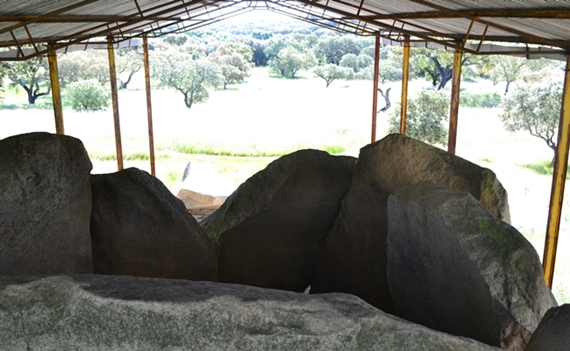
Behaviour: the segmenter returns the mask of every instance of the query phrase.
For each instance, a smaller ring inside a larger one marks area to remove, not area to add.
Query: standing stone
[[[311,284],[311,293],[342,292],[354,294],[388,313],[394,313],[393,304],[386,277],[387,198],[392,192],[403,186],[414,184],[428,180],[434,180],[451,188],[468,191],[500,218],[508,222],[509,218],[507,194],[493,172],[430,145],[399,134],[392,134],[375,143],[369,144],[361,149],[350,189],[342,204],[339,215],[325,241],[321,260],[317,266],[315,276]]]
[[[325,237],[338,213],[341,200],[349,189],[356,158],[341,156],[331,156],[326,152],[315,150],[301,150],[278,159],[250,178],[233,193],[218,210],[204,220],[202,224],[210,236],[219,243],[219,260],[220,282],[227,282],[294,291],[304,291],[310,283],[315,267],[319,250]]]
[[[443,150],[409,137],[399,134],[391,134],[375,144],[370,144],[364,148],[366,153],[371,159],[375,166],[375,170],[378,174],[379,185],[390,193],[404,186],[416,184],[426,181],[435,181],[449,188],[461,191],[467,191],[498,218],[510,224],[510,216],[507,192],[491,170],[481,167],[460,157],[451,154]]]
[[[159,350],[182,351],[379,351],[492,351],[497,349],[472,340],[434,331],[383,313],[351,295],[339,294],[309,295],[240,285],[120,276],[77,275],[13,280],[0,276],[0,350],[5,351],[36,350],[49,351],[74,350],[90,351]]]
[[[89,230],[91,207],[90,173],[92,165],[81,141],[71,137],[46,133],[32,133],[9,137],[0,141],[0,275],[46,274],[69,273],[89,273],[93,271],[91,256],[91,244]]]
[[[570,304],[564,304],[564,305],[550,309],[543,318],[534,332],[529,342],[525,351],[542,351],[546,350],[551,351],[566,351],[570,349]]]
[[[141,170],[130,168],[115,173],[92,176],[93,204],[91,228],[93,251],[94,271],[98,274],[127,275],[148,277],[173,278],[196,280],[217,280],[217,265],[214,245],[196,221],[186,210],[182,202],[178,199],[156,178]]]
[[[545,282],[539,257],[533,247],[517,230],[495,216],[468,193],[453,190],[434,182],[426,182],[399,189],[390,196],[388,204],[388,280],[398,316],[433,329],[478,340],[487,344],[500,347],[505,350],[522,351],[543,315],[556,303]]]

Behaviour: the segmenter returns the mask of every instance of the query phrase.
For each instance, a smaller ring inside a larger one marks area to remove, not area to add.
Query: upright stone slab
[[[551,351],[567,351],[570,347],[570,304],[566,304],[561,306],[550,309],[543,318],[534,332],[529,342],[525,351],[542,351],[546,350]]]
[[[0,275],[75,273],[92,273],[91,246],[89,231],[91,204],[90,173],[92,165],[81,141],[71,137],[46,133],[32,133],[9,137],[0,141]]]
[[[93,250],[94,271],[98,274],[127,275],[164,278],[174,278],[196,280],[217,280],[217,265],[214,245],[196,221],[187,211],[182,202],[178,199],[156,178],[141,170],[130,168],[115,173],[92,176],[93,204],[91,227]]]
[[[238,283],[262,287],[298,291],[303,291],[309,285],[314,272],[318,252],[326,235],[339,211],[340,202],[348,190],[351,180],[356,158],[341,156],[331,156],[326,152],[315,150],[302,150],[278,159],[250,178],[233,193],[218,210],[201,222],[208,233],[219,245],[219,258],[220,282]]]
[[[350,190],[344,200],[338,217],[331,231],[327,236],[322,253],[322,258],[317,267],[311,286],[312,293],[341,292],[355,294],[375,306],[389,313],[394,313],[393,305],[386,277],[386,250],[387,220],[386,207],[388,196],[400,187],[428,180],[434,180],[454,189],[469,191],[495,214],[505,221],[509,221],[508,202],[506,192],[492,171],[480,167],[459,157],[450,154],[445,151],[408,137],[394,133],[375,143],[369,144],[361,149]]]
[[[412,350],[463,351],[489,351],[498,349],[471,340],[437,332],[383,313],[351,295],[331,294],[316,296],[239,285],[119,276],[82,275],[78,276],[61,276],[15,280],[0,276],[0,349],[4,351],[37,350],[47,351],[78,350],[86,351],[97,350],[113,351],[137,350],[204,351],[214,350],[233,351],[408,351]]]
[[[398,316],[433,329],[478,340],[487,344],[500,347],[505,350],[522,351],[544,314],[556,303],[545,282],[539,257],[531,244],[515,229],[495,216],[468,193],[453,190],[432,181],[399,189],[390,196],[388,204],[388,280]]]

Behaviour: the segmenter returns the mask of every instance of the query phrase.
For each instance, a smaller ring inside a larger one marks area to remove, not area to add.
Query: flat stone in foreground
[[[0,349],[5,351],[28,350],[56,351],[67,350],[122,350],[170,350],[201,351],[264,350],[329,351],[376,350],[405,351],[423,350],[454,351],[499,350],[472,340],[455,337],[407,322],[379,311],[354,296],[342,294],[307,295],[290,292],[227,284],[119,276],[76,275],[38,278],[0,278]]]

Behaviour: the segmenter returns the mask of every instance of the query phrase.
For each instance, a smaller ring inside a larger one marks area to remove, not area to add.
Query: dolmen
[[[538,256],[531,244],[510,224],[507,193],[492,171],[406,136],[394,134],[362,148],[359,157],[333,156],[318,150],[301,150],[279,158],[238,187],[215,212],[198,224],[185,207],[158,179],[136,168],[103,175],[91,175],[91,162],[81,142],[73,137],[32,132],[0,141],[0,350],[42,349],[121,350],[131,349],[208,350],[521,350],[558,349],[565,343],[566,306],[558,307],[544,280]]]

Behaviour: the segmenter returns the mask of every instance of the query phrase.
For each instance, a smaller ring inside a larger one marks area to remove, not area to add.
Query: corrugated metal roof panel
[[[404,35],[415,35],[424,40],[435,40],[441,44],[454,47],[457,40],[483,38],[495,41],[520,41],[531,44],[551,45],[570,50],[570,1],[518,0],[373,0],[274,0],[258,1],[226,0],[37,0],[30,1],[13,0],[3,0],[0,9],[0,48],[17,47],[24,49],[30,42],[55,41],[60,46],[110,34],[121,40],[148,33],[152,35],[164,34],[169,30],[183,30],[215,21],[243,10],[248,6],[261,6],[265,8],[282,8],[281,13],[314,22],[318,24],[333,23],[337,30],[369,35],[380,30],[382,36],[398,40]]]

